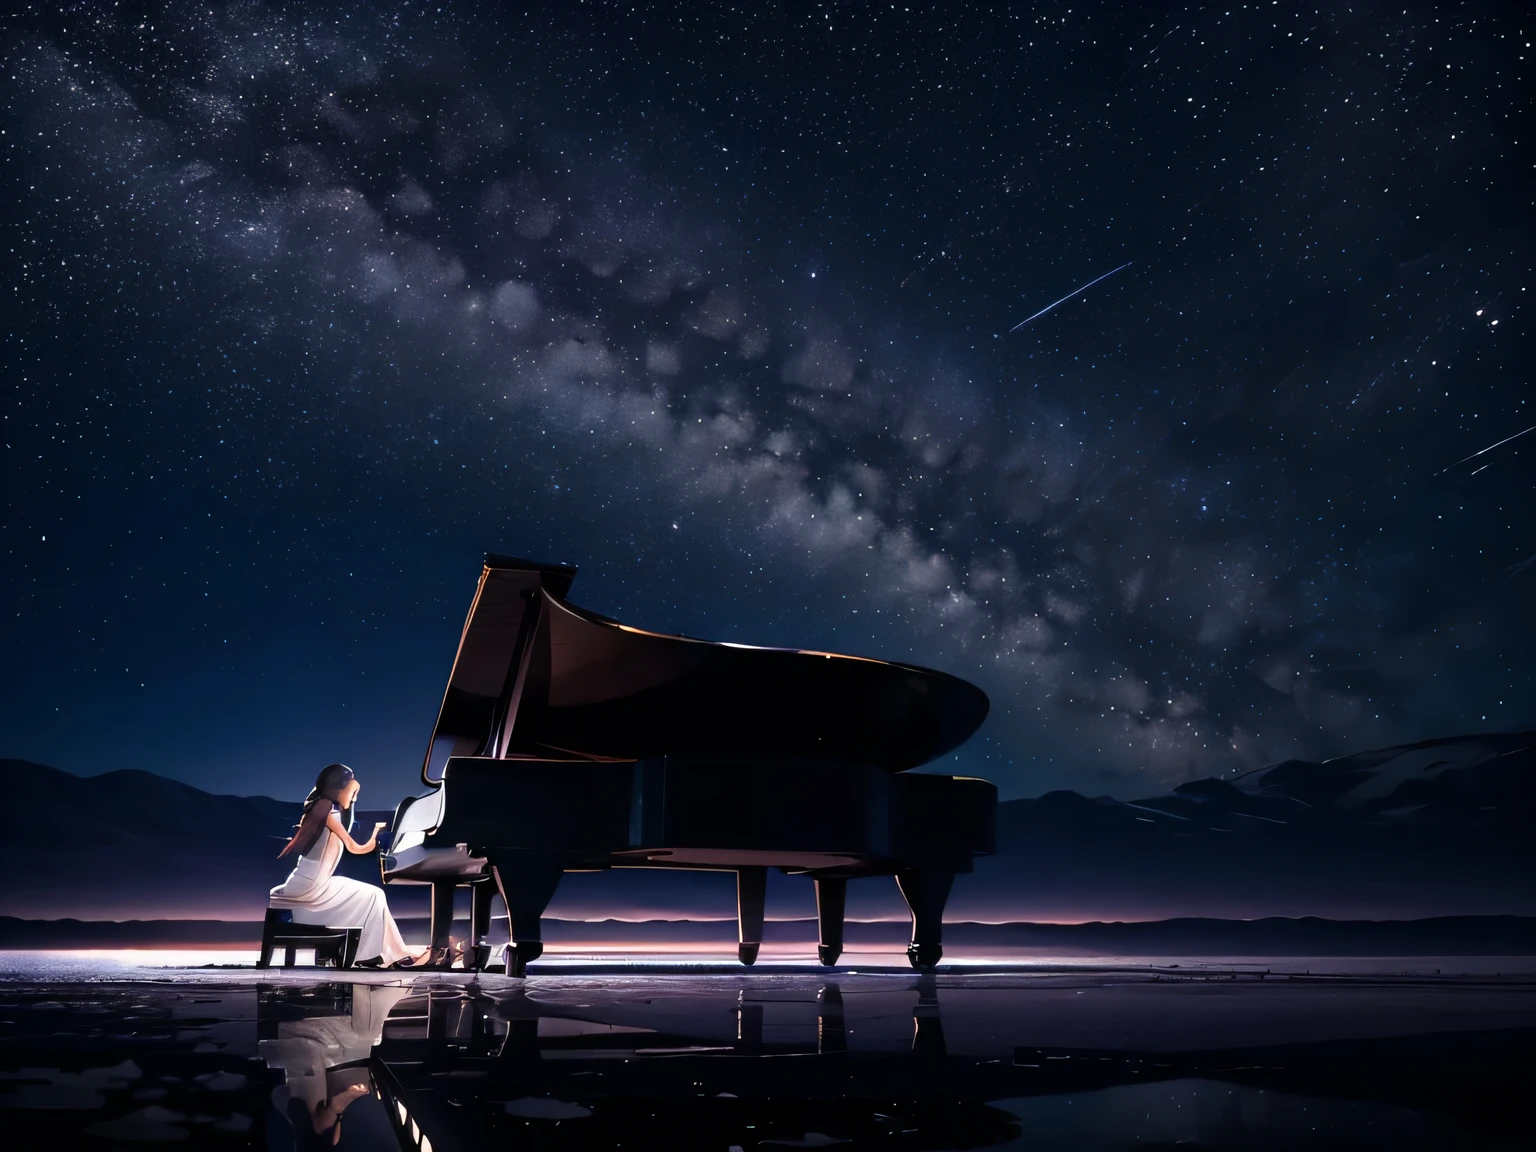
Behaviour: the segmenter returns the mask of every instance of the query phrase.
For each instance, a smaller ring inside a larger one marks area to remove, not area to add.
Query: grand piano
[[[489,554],[485,561],[421,773],[431,792],[401,802],[381,862],[384,882],[432,885],[432,944],[445,950],[458,886],[471,890],[471,939],[465,966],[489,967],[491,900],[502,896],[511,928],[504,970],[517,977],[543,952],[540,920],[564,872],[636,867],[733,871],[736,875],[740,961],[752,965],[761,946],[767,869],[809,876],[815,883],[821,963],[831,966],[842,952],[846,883],[860,877],[893,875],[912,915],[911,965],[929,970],[942,958],[941,918],[955,875],[972,871],[974,857],[994,852],[996,788],[982,779],[908,772],[962,745],[986,718],[990,702],[980,688],[941,672],[864,657],[704,641],[631,627],[580,608],[567,601],[575,568]]]

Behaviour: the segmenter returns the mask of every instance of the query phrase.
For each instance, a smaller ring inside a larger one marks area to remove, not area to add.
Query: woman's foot
[[[430,946],[421,952],[395,962],[389,966],[393,969],[407,969],[436,967],[434,951]]]
[[[324,1100],[318,1103],[311,1114],[312,1127],[316,1135],[321,1135],[334,1130],[335,1134],[332,1143],[339,1143],[340,1134],[338,1126],[341,1119],[341,1115],[351,1103],[369,1093],[369,1088],[364,1085],[353,1085],[328,1100]]]
[[[354,961],[354,967],[360,968],[377,969],[382,969],[384,966],[382,956],[376,956],[361,960]]]

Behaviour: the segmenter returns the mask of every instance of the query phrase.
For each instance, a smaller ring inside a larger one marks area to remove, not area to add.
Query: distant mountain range
[[[1233,779],[1204,779],[1180,786],[1169,794],[1128,802],[1061,791],[1000,805],[997,856],[979,861],[976,875],[957,885],[951,906],[956,919],[992,919],[985,912],[1006,905],[1015,919],[1076,921],[1201,916],[1240,918],[1275,915],[1385,918],[1536,913],[1536,732],[1518,732],[1435,740],[1353,755],[1321,763],[1292,760]]]
[[[1410,919],[1430,916],[1536,914],[1536,732],[1463,736],[1370,752],[1321,763],[1289,761],[1235,779],[1195,781],[1160,796],[1129,802],[1062,791],[999,805],[998,854],[956,883],[948,918],[969,921],[1064,921],[1323,916],[1344,919]],[[269,888],[283,880],[289,865],[274,858],[296,821],[299,806],[265,797],[220,796],[140,770],[81,777],[20,760],[0,760],[0,876],[0,915],[36,919],[260,919]],[[729,876],[646,872],[568,876],[550,913],[572,919],[718,918],[733,912]],[[905,909],[888,881],[850,885],[850,917],[901,918]],[[811,914],[810,885],[800,878],[774,878],[769,909],[794,919]],[[391,889],[391,902],[405,915],[424,912],[424,889]],[[354,857],[344,867],[358,878],[378,879],[374,859]],[[358,814],[361,829],[391,812]]]
[[[292,832],[302,806],[269,798],[217,795],[141,770],[120,770],[86,778],[22,760],[0,760],[0,878],[0,915],[45,918],[75,917],[86,919],[170,918],[248,920],[264,916],[268,889],[284,881],[292,862],[275,859]],[[377,878],[377,863],[360,857],[347,862],[350,874]],[[372,828],[363,821],[392,818],[392,813],[358,813],[357,825]]]

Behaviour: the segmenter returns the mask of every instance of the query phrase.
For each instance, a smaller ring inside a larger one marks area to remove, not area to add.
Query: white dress
[[[411,955],[388,908],[384,891],[379,887],[334,874],[344,846],[334,832],[327,827],[310,854],[299,856],[294,870],[283,884],[271,890],[269,904],[271,908],[292,910],[294,922],[335,928],[361,927],[357,957],[364,960],[378,955],[387,965]]]

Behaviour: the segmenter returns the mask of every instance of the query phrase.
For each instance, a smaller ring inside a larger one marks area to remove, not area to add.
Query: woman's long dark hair
[[[327,766],[319,773],[315,785],[306,798],[301,817],[308,815],[320,799],[328,799],[339,809],[348,831],[351,831],[353,812],[350,807],[341,808],[341,797],[345,788],[355,777],[353,770],[344,764],[334,763]]]
[[[320,771],[314,787],[305,799],[296,833],[279,855],[283,856],[294,850],[302,856],[311,851],[324,829],[328,816],[333,809],[338,810],[346,830],[350,833],[355,815],[351,807],[341,807],[341,798],[346,787],[355,777],[354,771],[344,764],[332,763]]]

